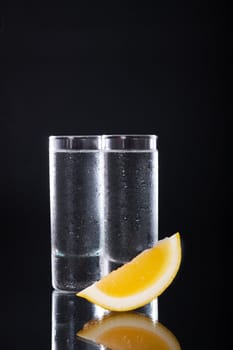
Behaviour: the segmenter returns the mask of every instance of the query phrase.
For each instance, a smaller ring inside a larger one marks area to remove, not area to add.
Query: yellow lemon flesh
[[[179,269],[181,261],[181,246],[179,233],[158,241],[156,245],[142,252],[129,262],[117,269],[111,272],[100,280],[94,283],[90,286],[80,291],[77,296],[82,297],[106,309],[114,311],[126,311],[135,309],[144,305],[160,295],[172,282],[176,275]]]
[[[140,349],[147,350],[155,349],[164,350],[181,350],[179,343],[175,336],[165,327],[159,322],[154,323],[150,318],[140,314],[130,312],[132,313],[123,313],[110,315],[99,321],[92,321],[86,324],[83,329],[76,333],[78,337],[94,342],[94,343],[101,344],[113,350],[142,350]]]

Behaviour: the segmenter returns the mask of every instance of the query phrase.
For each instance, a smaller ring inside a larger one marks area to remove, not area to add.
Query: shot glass
[[[129,261],[139,253],[145,249],[152,247],[158,241],[158,160],[157,139],[157,135],[103,135],[104,165],[104,253],[106,270],[110,271]]]
[[[49,136],[49,162],[50,184],[50,201],[51,235],[52,275],[52,284],[55,289],[67,291],[77,291],[87,286],[100,278],[100,271],[99,260],[103,227],[103,153],[101,147],[101,136],[89,135],[91,136]]]

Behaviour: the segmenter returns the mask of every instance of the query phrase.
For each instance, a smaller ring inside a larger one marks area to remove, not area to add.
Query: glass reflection
[[[70,350],[83,349],[87,350],[96,349],[102,349],[98,346],[90,346],[85,343],[82,339],[77,339],[76,335],[77,331],[83,327],[83,325],[91,319],[100,319],[109,312],[107,311],[93,304],[92,304],[81,298],[76,297],[75,293],[53,291],[52,296],[52,335],[51,340],[52,350]]]
[[[77,350],[75,349],[83,350],[106,349],[105,346],[92,341],[90,342],[82,336],[77,336],[77,333],[82,330],[85,324],[96,324],[103,320],[109,320],[105,317],[114,315],[106,310],[89,302],[82,298],[78,298],[74,293],[66,292],[53,291],[52,296],[52,350]],[[140,315],[145,317],[154,324],[156,321],[158,316],[157,307],[157,300],[156,300],[141,308],[136,310],[135,314]],[[123,313],[117,313],[119,316]],[[105,325],[108,321],[104,321]]]

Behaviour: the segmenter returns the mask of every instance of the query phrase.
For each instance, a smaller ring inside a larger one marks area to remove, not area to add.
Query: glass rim
[[[48,138],[51,139],[71,139],[78,138],[76,139],[87,138],[102,138],[102,136],[100,135],[49,135]]]
[[[126,138],[157,138],[159,137],[155,134],[103,134],[102,137],[105,138],[113,138],[117,137]]]
[[[107,152],[124,151],[128,152],[135,151],[153,151],[157,149],[157,135],[153,134],[112,134],[94,135],[91,134],[87,135],[53,135],[49,136],[49,140],[50,150],[102,150]]]
[[[88,151],[101,150],[102,148],[102,137],[99,135],[53,135],[49,136],[49,148],[50,152],[67,151]]]
[[[141,151],[146,152],[155,151],[157,148],[157,135],[151,134],[113,134],[111,135],[103,135],[102,142],[102,146],[104,151],[109,152],[130,152]]]
[[[104,134],[100,135],[94,134],[76,135],[72,134],[73,135],[49,135],[48,137],[52,139],[55,138],[103,138],[108,138],[120,137],[124,138],[129,137],[148,138],[157,138],[159,137],[155,134]]]

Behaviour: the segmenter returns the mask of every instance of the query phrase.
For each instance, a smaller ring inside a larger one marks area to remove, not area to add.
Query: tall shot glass
[[[102,179],[103,163],[103,153],[101,150],[101,136],[49,136],[49,143],[50,196],[51,238],[52,272],[52,284],[55,289],[69,291],[77,291],[89,285],[100,278],[100,273],[99,260],[103,227],[103,183]]]
[[[104,230],[105,234],[104,253],[104,257],[107,271],[110,271],[129,261],[139,253],[145,249],[152,247],[158,241],[158,162],[157,139],[156,135],[105,135],[103,138],[104,160],[104,205],[105,211]]]

